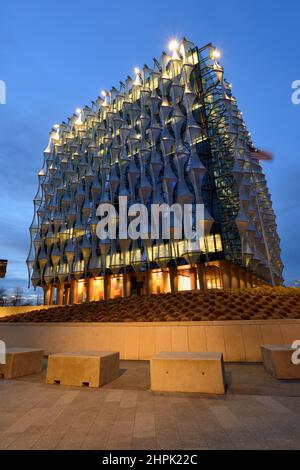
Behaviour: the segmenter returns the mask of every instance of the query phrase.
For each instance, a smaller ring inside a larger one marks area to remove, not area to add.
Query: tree
[[[15,291],[12,293],[11,298],[11,305],[14,306],[18,306],[22,305],[23,297],[23,292],[21,288],[20,287],[16,287]]]
[[[0,288],[0,306],[5,306],[6,304],[7,295],[6,294],[6,290],[4,288]]]
[[[300,281],[296,280],[292,282],[289,286],[290,287],[296,288],[300,288]]]

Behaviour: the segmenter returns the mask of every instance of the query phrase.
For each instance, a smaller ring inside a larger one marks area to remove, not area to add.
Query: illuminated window
[[[183,256],[186,252],[186,245],[185,240],[181,240],[177,242],[177,256],[179,257]]]
[[[178,270],[178,291],[186,291],[191,290],[191,284],[190,271],[188,270]]]
[[[212,267],[211,269],[207,270],[205,274],[207,288],[210,289],[220,289],[222,288],[221,279],[220,273],[218,268],[213,269]]]
[[[154,259],[158,258],[159,254],[159,249],[158,245],[154,245],[153,248],[153,259]]]
[[[160,246],[160,257],[164,258],[168,258],[171,257],[171,252],[170,245],[168,244],[163,244],[161,245]]]
[[[85,281],[79,281],[78,284],[78,303],[82,303],[86,301],[86,286]]]
[[[122,266],[123,262],[122,261],[121,254],[119,253],[114,253],[113,255],[112,253],[111,260],[111,266]]]
[[[157,294],[164,293],[164,275],[162,271],[158,271],[160,272],[153,272],[152,275],[152,289],[154,294]]]
[[[117,278],[112,278],[111,281],[111,298],[115,298],[122,297],[123,295],[123,278],[119,277]]]
[[[216,234],[215,236],[215,240],[216,250],[218,252],[222,252],[223,250],[222,242],[220,234]]]
[[[206,237],[207,243],[208,252],[212,253],[216,252],[215,251],[214,236],[213,235]]]
[[[96,278],[94,281],[94,301],[103,300],[104,298],[104,279],[102,278]]]
[[[124,255],[124,262],[125,266],[130,265],[131,253],[132,252],[126,251]]]

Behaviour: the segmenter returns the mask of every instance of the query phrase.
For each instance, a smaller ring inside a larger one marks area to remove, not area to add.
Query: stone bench
[[[114,380],[119,376],[119,352],[87,351],[83,352],[76,352],[53,354],[48,357],[48,365],[46,379],[46,384],[60,384],[70,386],[84,386],[97,388]]]
[[[162,352],[151,359],[150,363],[151,383],[151,390],[165,392],[193,392],[207,394],[225,394],[224,367],[222,353]]]
[[[36,349],[18,348],[8,348],[6,351],[6,364],[0,364],[0,375],[5,379],[11,379],[40,373],[42,369],[42,363],[44,354],[43,350]]]
[[[274,377],[278,379],[284,379],[289,380],[296,379],[300,379],[300,365],[294,365],[292,362],[292,356],[295,350],[291,346],[285,345],[263,345],[261,347],[262,357],[264,365],[266,371]]]

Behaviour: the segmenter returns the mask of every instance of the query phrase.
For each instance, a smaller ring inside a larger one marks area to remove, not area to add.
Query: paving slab
[[[151,393],[149,363],[145,361],[121,361],[122,375],[112,382],[99,389],[68,387],[50,387],[44,383],[45,370],[38,374],[9,381],[0,380],[1,405],[0,414],[0,449],[129,449],[183,449],[187,450],[224,449],[300,449],[300,382],[280,382],[268,374],[260,364],[225,364],[225,373],[231,380],[226,397],[204,396],[195,394],[169,393]]]

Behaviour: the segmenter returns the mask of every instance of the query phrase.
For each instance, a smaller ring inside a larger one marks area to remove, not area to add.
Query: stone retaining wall
[[[290,344],[295,340],[300,340],[300,320],[267,320],[261,321],[180,322],[160,323],[24,323],[0,323],[0,339],[6,342],[7,347],[24,347],[43,348],[47,354],[57,352],[87,350],[96,350],[119,351],[121,359],[134,360],[146,360],[158,352],[167,351],[199,352],[203,351],[218,352],[223,352],[225,361],[230,362],[261,362],[260,345],[265,344]]]

